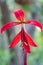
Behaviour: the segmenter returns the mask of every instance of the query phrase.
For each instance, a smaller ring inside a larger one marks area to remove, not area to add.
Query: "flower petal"
[[[21,23],[17,22],[10,22],[2,26],[1,31],[2,34],[3,32],[4,31],[13,26],[19,25]]]
[[[25,39],[26,42],[32,46],[37,47],[37,46],[29,35],[24,31]]]
[[[9,48],[12,48],[16,46],[17,44],[21,39],[21,32],[19,32],[14,38],[9,46]]]
[[[41,30],[42,32],[42,26],[38,21],[34,20],[29,20],[25,22],[25,24],[29,24],[39,27]]]
[[[23,48],[27,51],[25,52],[31,53],[30,48],[30,46],[25,44],[24,42]]]
[[[19,21],[20,19],[20,21],[24,19],[24,11],[21,9],[17,9],[19,10],[14,11],[14,14]]]

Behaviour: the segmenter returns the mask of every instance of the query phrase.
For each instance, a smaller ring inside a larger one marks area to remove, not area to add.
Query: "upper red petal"
[[[21,9],[17,9],[19,10],[14,11],[14,14],[18,20],[23,20],[24,18],[24,11]]]
[[[17,43],[21,40],[21,32],[19,32],[14,38],[9,46],[9,48],[11,48],[15,47]]]
[[[25,22],[25,24],[29,24],[34,25],[40,28],[42,32],[42,26],[38,21],[34,20],[29,20]]]
[[[32,46],[37,47],[37,46],[29,35],[24,31],[25,41],[28,43],[26,44],[30,44]]]
[[[26,51],[26,52],[31,53],[30,48],[30,46],[25,44],[24,42],[23,47]]]
[[[21,23],[17,22],[10,22],[2,26],[1,31],[1,33],[9,28],[13,26],[19,25]]]

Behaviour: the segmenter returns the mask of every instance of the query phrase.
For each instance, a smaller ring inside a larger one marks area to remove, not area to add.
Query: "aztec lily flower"
[[[9,46],[9,48],[11,48],[15,47],[20,40],[21,40],[23,49],[27,52],[30,53],[31,52],[30,49],[30,45],[34,47],[38,47],[37,46],[30,36],[31,35],[29,35],[26,33],[24,27],[23,29],[23,24],[29,24],[39,27],[41,30],[42,32],[42,26],[38,21],[34,20],[27,20],[27,22],[24,18],[24,11],[21,9],[19,9],[13,12],[16,17],[17,18],[19,22],[10,22],[4,25],[1,29],[1,33],[4,33],[2,32],[9,28],[13,26],[15,26],[21,24],[22,25],[21,30],[14,38]]]

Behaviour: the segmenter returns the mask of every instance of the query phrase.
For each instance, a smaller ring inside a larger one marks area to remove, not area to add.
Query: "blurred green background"
[[[13,13],[13,11],[21,8],[25,11],[25,18],[26,20],[30,19],[34,19],[38,20],[43,26],[43,0],[0,0],[0,27],[2,27],[2,25],[6,24],[7,22],[16,21],[17,21]],[[13,27],[9,29],[2,34],[0,34],[0,65],[23,65],[22,62],[22,54],[23,56],[22,51],[20,48],[20,44],[19,43],[16,45],[17,46],[12,49],[8,49],[8,46],[12,40],[16,33],[17,34],[20,30],[20,26],[15,26],[17,27]],[[28,65],[43,65],[43,30],[41,33],[39,29],[35,27],[30,25],[26,25],[25,28],[28,34],[32,35],[31,36],[38,46],[37,48],[31,47],[31,52],[32,50],[31,54],[27,54],[28,56],[27,57],[27,61]]]

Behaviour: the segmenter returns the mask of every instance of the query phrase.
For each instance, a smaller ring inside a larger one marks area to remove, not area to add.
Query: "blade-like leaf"
[[[14,11],[14,14],[18,20],[23,20],[24,18],[24,11],[21,9],[17,9],[19,10]]]
[[[25,41],[32,46],[37,47],[37,46],[29,35],[24,31]]]
[[[21,32],[19,32],[14,38],[9,46],[9,48],[12,48],[16,46],[21,39]]]
[[[31,53],[30,48],[30,46],[25,44],[26,42],[23,44],[23,48],[27,51],[25,52]]]
[[[29,24],[39,27],[41,30],[42,32],[42,26],[38,21],[34,20],[29,20],[25,22],[25,24]]]
[[[3,32],[4,31],[13,26],[19,25],[21,23],[19,22],[10,22],[2,26],[1,31],[2,34]]]

